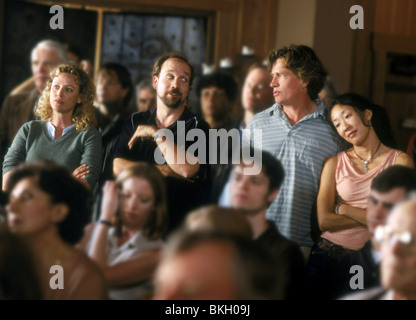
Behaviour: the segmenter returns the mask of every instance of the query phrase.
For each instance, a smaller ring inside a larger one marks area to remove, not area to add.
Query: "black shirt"
[[[254,241],[266,248],[271,254],[275,260],[276,264],[276,271],[280,274],[282,286],[283,286],[285,294],[285,299],[291,300],[296,299],[300,300],[306,298],[306,268],[304,259],[301,251],[298,245],[294,242],[284,237],[278,230],[274,222],[267,220],[268,228]]]
[[[209,125],[186,108],[177,121],[167,128],[172,133],[176,147],[186,150],[195,144],[205,147],[205,156],[197,151],[203,151],[197,148],[194,155],[198,157],[200,165],[198,173],[192,178],[193,182],[183,179],[172,177],[165,177],[168,196],[169,224],[168,231],[170,232],[177,228],[182,222],[186,214],[191,210],[208,202],[209,188],[209,133]],[[151,109],[134,113],[125,123],[120,135],[115,142],[111,151],[112,159],[121,158],[132,161],[142,161],[157,164],[155,157],[155,152],[158,147],[154,139],[138,139],[132,149],[130,150],[128,146],[129,141],[139,125],[151,125],[156,126],[156,107]],[[187,140],[187,133],[193,129],[200,129],[205,137],[205,143],[198,144],[198,136],[191,139]]]

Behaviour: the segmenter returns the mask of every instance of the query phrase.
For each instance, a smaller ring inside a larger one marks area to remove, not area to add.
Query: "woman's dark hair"
[[[390,124],[389,118],[386,110],[382,107],[373,103],[367,99],[357,94],[353,93],[344,93],[346,94],[339,95],[335,98],[329,107],[329,115],[331,114],[332,110],[335,105],[345,105],[350,106],[357,112],[365,126],[373,126],[375,132],[377,136],[383,144],[391,148],[397,148],[396,141],[392,130]],[[372,116],[370,125],[366,123],[364,116],[364,110],[368,110],[372,111]],[[331,120],[329,116],[330,125],[335,129]]]
[[[131,79],[131,75],[129,71],[124,65],[114,62],[109,62],[104,64],[99,68],[98,74],[103,71],[110,75],[113,73],[116,75],[123,89],[128,89],[127,93],[123,100],[124,106],[127,106],[133,94],[134,87]]]
[[[0,300],[39,300],[43,299],[40,280],[38,274],[38,270],[35,263],[35,258],[30,246],[25,239],[16,234],[12,233],[3,225],[0,229]]]
[[[52,204],[62,203],[68,206],[69,212],[63,220],[57,223],[58,232],[63,241],[72,245],[77,243],[81,238],[83,234],[85,226],[90,222],[91,214],[90,191],[79,181],[75,178],[67,168],[60,165],[51,160],[43,160],[39,162],[24,163],[15,168],[11,174],[10,179],[7,185],[7,192],[11,192],[18,182],[26,178],[33,178],[41,190],[50,195]]]
[[[196,89],[197,95],[199,98],[203,89],[214,86],[220,89],[224,90],[228,100],[233,103],[236,100],[238,92],[238,86],[236,81],[232,76],[224,72],[218,71],[213,73],[207,74],[202,76],[199,81]]]

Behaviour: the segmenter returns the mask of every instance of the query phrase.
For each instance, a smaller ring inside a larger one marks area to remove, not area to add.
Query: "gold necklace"
[[[381,143],[381,141],[379,141],[378,145],[374,153],[370,156],[371,157],[367,160],[362,159],[356,152],[354,147],[353,150],[356,156],[364,163],[365,167],[364,169],[366,174],[368,171],[368,165],[374,157],[378,151],[380,147]]]

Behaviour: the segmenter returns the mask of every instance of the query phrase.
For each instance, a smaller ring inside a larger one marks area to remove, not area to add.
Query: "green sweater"
[[[72,172],[83,163],[90,167],[90,172],[86,177],[86,179],[93,190],[101,172],[101,148],[102,150],[101,136],[97,129],[90,127],[82,131],[76,131],[74,126],[65,134],[56,140],[52,140],[48,132],[47,126],[47,122],[40,120],[35,120],[26,123],[20,128],[13,141],[4,159],[3,166],[3,174],[7,172],[23,162],[35,161],[43,159],[53,160],[58,163],[66,167]]]

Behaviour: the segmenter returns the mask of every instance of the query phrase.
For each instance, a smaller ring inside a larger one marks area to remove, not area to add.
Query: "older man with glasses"
[[[377,227],[375,234],[375,238],[379,241],[381,250],[381,286],[377,288],[364,291],[344,297],[343,300],[416,300],[416,196],[414,193],[410,198],[396,205],[388,217],[386,225]]]
[[[347,294],[351,294],[359,288],[364,289],[368,289],[376,287],[380,285],[380,264],[381,258],[380,245],[375,236],[375,230],[380,226],[384,226],[390,213],[394,205],[404,200],[407,194],[416,189],[416,171],[408,167],[398,165],[394,165],[379,173],[373,180],[371,186],[371,192],[368,200],[367,215],[367,226],[372,238],[366,243],[362,249],[351,253],[335,257],[321,273],[322,277],[319,288],[321,291],[317,296],[321,299],[337,299]],[[362,279],[358,279],[359,275],[357,271],[350,273],[355,267],[351,269],[354,266],[359,266],[362,271]]]

